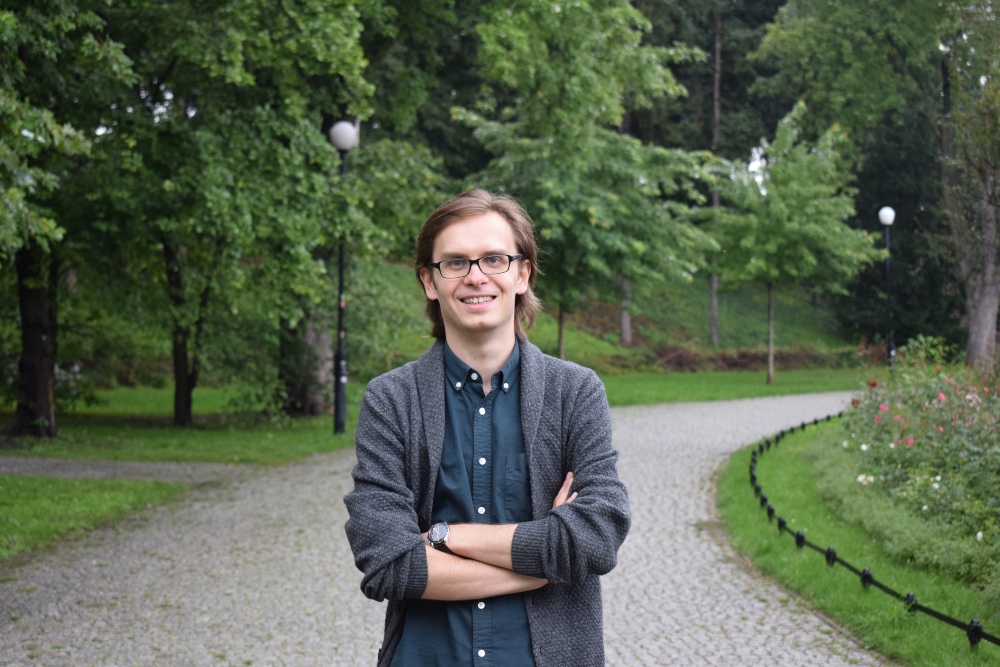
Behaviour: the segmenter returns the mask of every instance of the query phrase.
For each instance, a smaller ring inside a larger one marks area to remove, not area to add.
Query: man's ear
[[[426,297],[430,300],[437,300],[438,296],[436,290],[433,280],[433,274],[431,269],[427,267],[421,267],[419,271],[420,278],[423,285]]]
[[[528,288],[532,267],[529,259],[522,259],[519,263],[520,265],[518,279],[516,285],[515,292],[520,295],[525,294]]]

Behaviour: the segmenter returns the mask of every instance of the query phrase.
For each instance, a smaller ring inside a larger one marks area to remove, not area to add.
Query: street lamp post
[[[341,434],[345,433],[346,413],[346,385],[348,380],[345,344],[345,276],[345,245],[342,240],[339,245],[339,261],[338,270],[339,278],[338,301],[338,332],[335,367],[336,376],[334,382],[334,434]],[[339,121],[330,128],[329,137],[331,142],[341,155],[341,176],[346,175],[347,159],[349,151],[359,145],[359,126],[347,121]]]
[[[894,342],[893,321],[891,295],[892,287],[890,265],[891,260],[890,239],[890,228],[894,221],[895,217],[895,212],[893,208],[887,206],[882,208],[878,212],[879,220],[883,226],[885,231],[885,243],[887,254],[885,267],[888,325],[888,350],[889,364],[890,372],[893,368],[896,353],[896,348]]]

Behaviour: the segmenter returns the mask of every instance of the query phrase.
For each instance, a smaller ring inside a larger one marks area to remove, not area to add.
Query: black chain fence
[[[834,546],[824,548],[807,540],[803,530],[793,532],[787,525],[785,516],[777,516],[777,527],[780,535],[786,533],[794,538],[795,546],[800,549],[807,547],[824,556],[827,564],[831,567],[838,564],[858,576],[862,585],[867,590],[873,587],[901,601],[909,612],[920,612],[962,630],[966,633],[971,648],[977,648],[982,640],[1000,646],[1000,638],[984,631],[980,621],[974,618],[967,623],[941,613],[918,602],[915,594],[911,591],[904,595],[876,580],[869,568],[859,569],[839,556]],[[775,520],[777,512],[758,480],[756,469],[758,458],[775,446],[786,436],[798,429],[804,431],[808,425],[818,425],[821,420],[815,419],[810,423],[804,422],[788,431],[781,431],[772,438],[767,438],[752,451],[749,469],[749,479],[762,510],[766,511],[768,522]],[[844,416],[842,412],[835,415],[828,415],[823,422]]]

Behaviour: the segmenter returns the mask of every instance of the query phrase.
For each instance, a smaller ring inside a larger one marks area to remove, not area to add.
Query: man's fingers
[[[570,503],[578,497],[578,493],[577,492],[573,492],[569,498],[567,499],[566,504]]]
[[[570,491],[573,481],[573,473],[569,472],[554,500],[552,508],[554,509],[572,500],[569,497]],[[573,497],[575,498],[576,494],[574,492]]]

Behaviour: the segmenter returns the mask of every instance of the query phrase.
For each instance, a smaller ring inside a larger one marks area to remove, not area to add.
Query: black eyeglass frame
[[[500,253],[495,253],[475,259],[459,258],[452,258],[436,262],[427,262],[425,266],[437,269],[443,279],[460,279],[468,276],[473,265],[478,266],[481,272],[485,275],[501,275],[509,271],[514,261],[524,259],[524,254],[509,255]],[[462,259],[468,262],[468,269],[466,273],[460,276],[445,276],[441,268],[441,264],[457,259]],[[483,269],[480,263],[481,260],[490,258],[492,257],[507,257],[509,261],[507,267],[504,271],[489,273]]]

